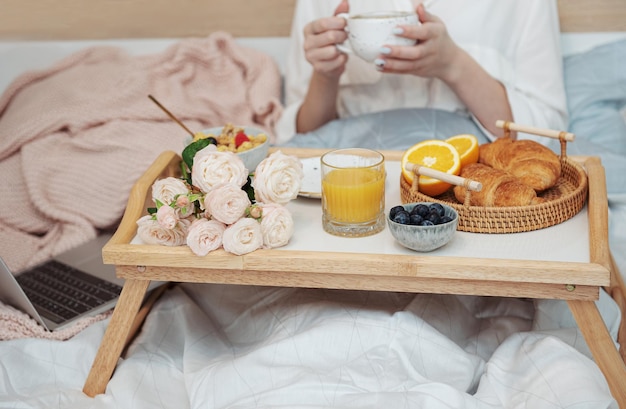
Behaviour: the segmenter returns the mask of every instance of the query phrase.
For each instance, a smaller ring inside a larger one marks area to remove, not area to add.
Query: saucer
[[[320,156],[316,157],[312,157],[299,159],[302,161],[304,176],[299,194],[300,197],[321,199],[321,169]]]

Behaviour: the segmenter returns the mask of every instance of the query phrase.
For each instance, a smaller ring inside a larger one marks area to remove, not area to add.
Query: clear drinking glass
[[[349,148],[331,151],[321,156],[322,200],[322,221],[324,230],[330,234],[349,237],[361,237],[371,235],[382,231],[385,226],[385,179],[384,156],[377,151],[359,148]]]

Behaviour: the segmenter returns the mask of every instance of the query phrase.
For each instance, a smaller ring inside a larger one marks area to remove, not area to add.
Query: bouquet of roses
[[[302,164],[298,158],[276,151],[263,160],[251,174],[240,158],[234,152],[218,150],[215,144],[203,142],[189,144],[183,152],[181,166],[182,178],[169,177],[155,181],[152,187],[152,197],[155,207],[147,209],[149,214],[137,220],[139,238],[145,243],[172,246],[186,245],[199,257],[219,248],[236,255],[246,254],[260,248],[274,248],[286,245],[293,234],[293,219],[285,204],[297,197],[304,174]]]

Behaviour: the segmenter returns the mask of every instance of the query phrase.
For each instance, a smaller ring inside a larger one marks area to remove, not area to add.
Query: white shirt
[[[434,0],[425,2],[428,11],[443,20],[453,41],[467,52],[490,74],[505,86],[515,123],[549,129],[565,130],[567,125],[567,109],[563,75],[558,14],[556,0]],[[374,65],[351,55],[341,79],[337,104],[339,118],[398,108],[435,108],[470,115],[464,105],[446,84],[439,80],[408,75],[379,73]],[[296,115],[305,96],[312,73],[312,67],[305,58],[303,47],[303,28],[308,22],[321,17],[332,16],[340,0],[298,0],[293,17],[289,54],[287,58],[285,91],[286,105],[284,112],[276,127],[277,144],[287,142],[295,134]],[[350,14],[376,10],[416,10],[412,0],[352,0],[350,4]],[[541,141],[541,137],[520,134],[519,138],[530,138]]]

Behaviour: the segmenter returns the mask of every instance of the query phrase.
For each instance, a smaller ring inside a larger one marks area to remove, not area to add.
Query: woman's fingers
[[[340,13],[348,13],[349,11],[349,5],[348,0],[342,0],[335,10],[334,15],[336,15]]]
[[[422,71],[423,62],[418,60],[385,59],[378,59],[374,61],[379,71],[394,73],[413,73]]]
[[[322,74],[333,76],[339,75],[342,71],[348,58],[336,48],[336,44],[344,42],[348,36],[343,30],[328,30],[316,35],[311,34],[305,37],[304,46],[306,60],[312,65],[314,70]],[[316,28],[312,27],[309,29],[313,30]]]
[[[423,24],[429,22],[437,22],[441,20],[436,16],[428,12],[425,8],[423,4],[419,4],[416,9],[416,13],[418,16],[419,21]]]
[[[323,48],[329,46],[335,46],[336,44],[343,43],[347,38],[347,34],[342,30],[332,30],[326,31],[316,35],[311,35],[305,36],[304,42],[304,46],[305,52],[319,48]]]
[[[396,35],[416,40],[416,46],[384,46],[377,62],[378,69],[385,72],[406,73],[427,77],[438,77],[450,62],[454,54],[455,46],[448,35],[446,27],[439,17],[427,12],[421,4],[415,9],[421,24],[414,26],[401,26],[397,28]]]
[[[305,26],[304,31],[305,36],[308,35],[318,35],[326,32],[335,30],[342,31],[344,30],[346,23],[345,19],[338,17],[327,17],[318,19],[311,22]]]
[[[420,45],[414,46],[405,46],[383,47],[381,55],[374,61],[379,71],[399,73],[408,73],[423,74],[423,70],[429,63],[429,56],[424,46]]]
[[[313,48],[307,51],[307,55],[311,61],[326,61],[335,59],[339,56],[344,55],[344,54],[340,52],[334,44],[323,47],[319,47]]]
[[[303,32],[304,36],[304,49],[306,58],[316,71],[325,75],[329,75],[333,76],[340,75],[348,58],[337,49],[336,45],[344,42],[347,38],[347,33],[345,32],[346,20],[340,17],[335,17],[340,13],[347,13],[349,10],[349,5],[347,0],[342,0],[335,10],[335,16],[317,19],[306,25]]]

